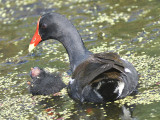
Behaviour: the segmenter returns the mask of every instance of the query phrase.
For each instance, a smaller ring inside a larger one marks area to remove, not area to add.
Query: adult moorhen
[[[108,101],[112,101],[123,98],[135,91],[137,91],[137,86],[139,77],[137,72],[133,65],[127,61],[121,58],[115,53],[102,53],[94,54],[89,51],[85,48],[84,44],[78,32],[71,22],[64,16],[57,13],[48,13],[43,15],[42,15],[38,21],[36,31],[30,43],[29,48],[29,52],[37,46],[41,42],[45,40],[52,39],[57,40],[62,43],[66,50],[69,56],[69,59],[72,72],[73,70],[72,78],[69,83],[68,88],[68,93],[71,98],[77,101],[86,102],[102,103]]]

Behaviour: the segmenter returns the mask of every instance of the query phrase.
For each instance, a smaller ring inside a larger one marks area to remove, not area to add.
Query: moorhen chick
[[[32,79],[32,81],[29,81],[27,82],[29,86],[29,90],[32,95],[48,95],[53,94],[53,95],[57,93],[66,86],[63,82],[61,77],[60,74],[59,74],[55,72],[56,73],[51,73],[47,72],[44,70],[38,67],[33,67],[35,68],[31,68],[30,75]]]

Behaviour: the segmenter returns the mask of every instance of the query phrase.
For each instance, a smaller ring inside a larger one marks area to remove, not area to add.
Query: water
[[[160,69],[159,71],[160,63],[160,46],[159,48],[160,40],[160,0],[113,0],[103,1],[87,0],[65,0],[67,1],[57,0],[52,1],[50,0],[43,1],[29,0],[9,0],[11,1],[0,0],[0,68],[0,119],[71,119],[75,120],[79,119],[92,120],[103,120],[108,119],[116,120],[120,119],[125,120],[131,119],[136,120],[159,120],[160,102]],[[66,72],[69,68],[68,57],[65,50],[59,42],[53,40],[49,40],[39,45],[32,54],[28,54],[28,46],[36,28],[36,23],[39,17],[46,12],[57,12],[65,15],[69,19],[71,20],[78,30],[82,37],[87,48],[95,53],[99,52],[108,51],[116,52],[134,64],[140,75],[139,88],[139,94],[135,96],[128,96],[127,98],[103,105],[97,105],[89,103],[80,104],[75,102],[67,96],[66,89],[61,90],[62,96],[53,97],[53,96],[32,96],[28,91],[27,81],[30,80],[29,72],[31,67],[38,66],[46,69],[51,72],[58,71],[62,74],[64,82],[67,84],[69,80],[69,77]]]

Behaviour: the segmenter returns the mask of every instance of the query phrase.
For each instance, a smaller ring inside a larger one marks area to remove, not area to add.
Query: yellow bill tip
[[[30,44],[29,47],[28,51],[30,52],[35,48],[34,44]]]

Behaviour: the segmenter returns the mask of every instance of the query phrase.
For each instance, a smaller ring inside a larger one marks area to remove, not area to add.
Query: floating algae
[[[139,119],[156,119],[160,116],[158,112],[160,108],[158,105],[160,101],[160,91],[159,82],[160,74],[159,70],[160,64],[160,56],[159,52],[160,36],[159,3],[155,0],[130,1],[122,0],[118,2],[116,1],[101,1],[79,0],[68,0],[64,1],[60,0],[50,1],[52,0],[42,1],[25,0],[23,1],[17,0],[15,1],[0,1],[0,19],[1,23],[0,38],[0,89],[0,111],[1,109],[0,119],[79,119],[113,119],[115,120],[120,119],[122,109],[125,105],[130,106],[134,105],[136,106],[133,111],[133,115]],[[47,12],[58,12],[64,15],[71,20],[78,30],[82,37],[87,48],[94,53],[103,52],[117,52],[122,57],[133,63],[140,75],[139,86],[139,93],[135,96],[129,96],[124,99],[118,100],[113,103],[109,102],[104,105],[101,105],[89,103],[79,104],[70,99],[65,88],[61,91],[61,96],[31,96],[28,91],[27,82],[30,78],[29,73],[31,67],[38,66],[44,68],[49,71],[52,72],[56,71],[61,73],[65,83],[68,84],[70,77],[66,72],[69,68],[69,60],[65,50],[59,42],[51,40],[45,42],[39,45],[31,55],[28,54],[28,45],[35,31],[36,23],[40,15]]]

